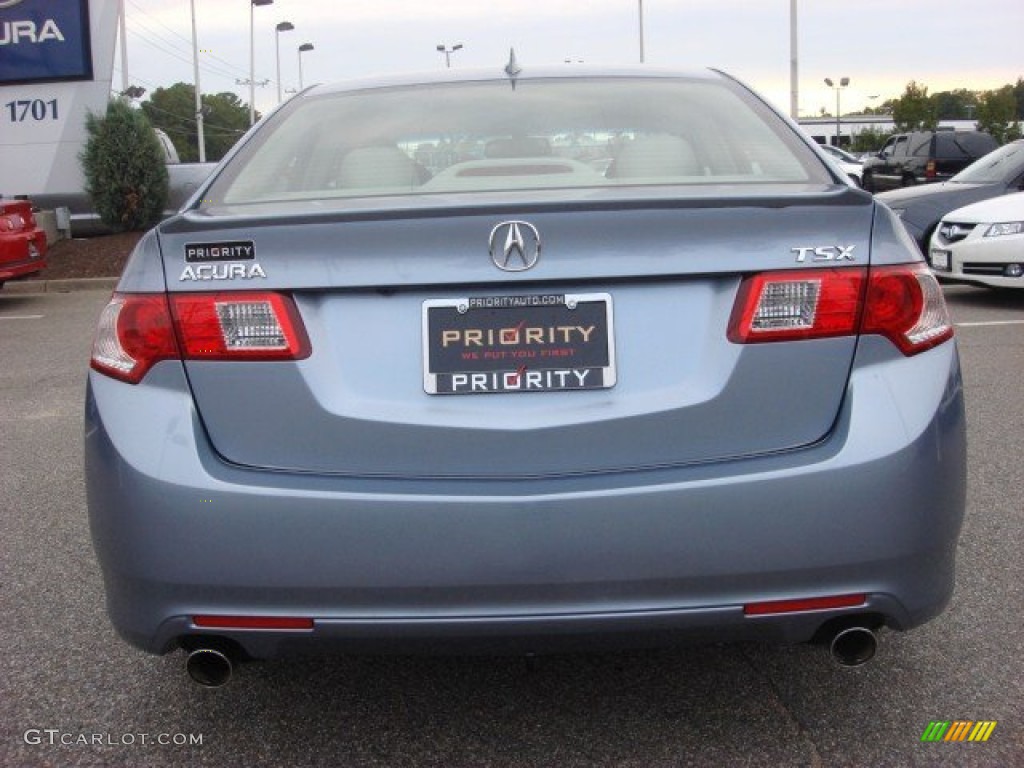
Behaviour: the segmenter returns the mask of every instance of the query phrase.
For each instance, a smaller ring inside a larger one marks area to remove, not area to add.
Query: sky
[[[299,84],[298,45],[311,42],[315,49],[302,54],[303,84],[338,81],[377,74],[439,70],[446,65],[437,45],[464,45],[450,57],[452,68],[502,68],[513,46],[520,66],[632,65],[640,63],[639,0],[274,0],[273,5],[254,7],[256,81],[270,80],[256,91],[256,107],[265,112],[277,104],[275,37],[280,41],[281,84],[284,97]],[[1016,82],[1024,73],[1024,0],[797,0],[800,117],[834,112],[836,93],[823,82],[849,76],[851,84],[840,93],[843,114],[899,97],[911,79],[926,86],[930,93],[961,88],[984,90]],[[790,102],[790,0],[643,0],[645,66],[686,70],[714,67],[740,78],[788,114]],[[125,0],[129,80],[150,90],[193,79],[189,0]],[[195,0],[202,92],[235,92],[248,103],[248,86],[235,83],[249,78],[249,0]],[[115,59],[114,88],[122,87],[120,53]],[[282,21],[292,22],[295,30],[278,33],[274,29]]]

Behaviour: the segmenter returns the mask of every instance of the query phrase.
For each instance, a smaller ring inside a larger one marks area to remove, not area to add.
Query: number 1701
[[[20,100],[8,102],[4,105],[9,111],[11,122],[23,122],[29,119],[36,121],[41,121],[49,119],[58,120],[58,103],[56,99],[45,101],[41,99],[33,100]]]

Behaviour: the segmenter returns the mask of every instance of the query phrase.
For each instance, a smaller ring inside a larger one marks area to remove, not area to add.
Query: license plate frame
[[[607,293],[495,295],[425,300],[422,309],[423,390],[430,395],[512,394],[609,389],[617,382],[614,336],[613,298]]]

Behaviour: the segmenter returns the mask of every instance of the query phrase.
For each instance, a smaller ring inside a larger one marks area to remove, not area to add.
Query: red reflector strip
[[[226,616],[208,615],[193,616],[193,624],[198,627],[205,628],[230,629],[300,630],[312,630],[315,626],[312,618],[287,617]]]
[[[812,611],[863,606],[866,602],[866,594],[855,594],[851,595],[772,601],[744,604],[744,614],[750,616]]]

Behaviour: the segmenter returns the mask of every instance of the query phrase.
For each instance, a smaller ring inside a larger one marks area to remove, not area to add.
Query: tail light
[[[309,341],[291,297],[271,292],[249,293],[225,293],[176,294],[169,297],[162,294],[115,294],[101,315],[90,365],[97,371],[130,383],[138,383],[155,363],[165,359],[194,360],[298,360],[310,355]]]
[[[728,328],[728,340],[740,344],[812,339],[860,334],[877,334],[889,339],[908,357],[942,343],[953,336],[953,329],[939,285],[924,263],[881,267],[785,271],[758,274],[743,279]]]
[[[937,177],[937,173],[936,164],[934,160],[930,160],[926,163],[925,172],[925,177],[928,179],[934,179]]]

